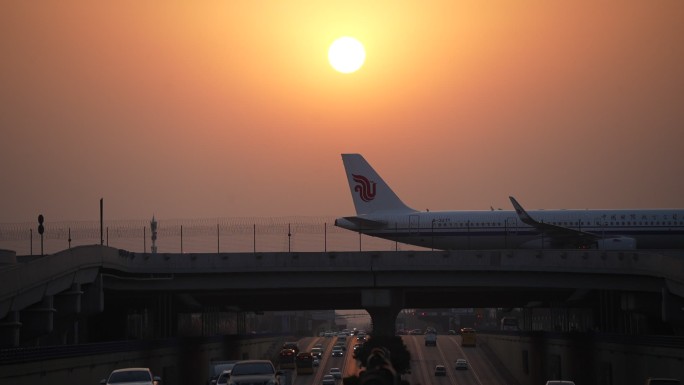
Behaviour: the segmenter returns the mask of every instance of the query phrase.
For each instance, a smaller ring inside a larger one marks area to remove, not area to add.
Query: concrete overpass
[[[88,319],[112,306],[122,308],[154,306],[158,327],[167,335],[174,334],[174,315],[183,312],[196,312],[205,307],[221,307],[244,311],[337,309],[367,308],[377,329],[393,333],[395,316],[402,308],[559,306],[601,308],[610,303],[616,310],[646,314],[681,331],[684,324],[684,253],[680,251],[523,250],[260,253],[142,254],[98,245],[77,247],[42,257],[21,257],[5,251],[0,256],[0,346],[18,346],[41,335],[58,334],[62,343],[78,343],[79,329],[89,327]],[[97,327],[125,327],[125,320],[107,320]]]

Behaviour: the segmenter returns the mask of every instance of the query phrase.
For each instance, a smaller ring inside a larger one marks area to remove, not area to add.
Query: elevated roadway
[[[17,257],[16,263],[8,263],[0,268],[0,328],[3,346],[17,345],[28,338],[66,327],[74,327],[73,322],[117,302],[133,307],[142,306],[163,297],[170,302],[169,313],[199,311],[206,306],[220,306],[245,311],[330,309],[368,309],[375,325],[392,334],[396,315],[401,308],[458,307],[518,307],[563,304],[570,306],[596,306],[596,293],[605,292],[618,293],[619,306],[624,310],[646,311],[676,326],[684,322],[684,257],[680,251],[512,250],[470,251],[419,251],[357,252],[155,254],[141,254],[98,245],[77,247],[42,257]]]

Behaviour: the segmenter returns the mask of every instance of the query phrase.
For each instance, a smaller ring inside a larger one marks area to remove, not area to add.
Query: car
[[[297,342],[285,342],[282,347],[282,349],[290,349],[294,350],[295,354],[299,353],[299,348]]]
[[[314,358],[312,364],[314,367],[318,367],[320,363],[320,362],[319,358]]]
[[[335,378],[331,375],[328,374],[323,376],[321,384],[324,385],[335,385]]]
[[[134,367],[132,368],[125,368],[117,369],[111,372],[107,379],[102,379],[99,383],[103,385],[118,384],[152,385],[160,385],[161,381],[161,377],[154,376],[149,368]]]
[[[451,329],[449,331],[448,329],[448,334],[451,335],[455,335],[458,333],[455,330]]]
[[[219,377],[223,372],[228,371],[228,375],[233,366],[237,362],[235,359],[230,361],[212,361],[209,366],[209,378],[207,382],[208,385],[213,385],[217,384],[217,381]],[[225,384],[225,380],[224,382],[221,384]]]
[[[550,380],[546,382],[546,385],[574,385],[576,384],[572,381],[564,380]]]
[[[435,333],[426,333],[424,339],[425,346],[437,346],[437,334]]]
[[[277,372],[271,360],[244,360],[236,363],[233,367],[227,385],[261,384],[266,385],[279,385],[279,376],[283,374],[282,370]]]
[[[423,333],[421,329],[414,329],[410,331],[409,330],[409,335],[422,335]]]
[[[446,369],[444,365],[436,365],[435,368],[435,376],[446,376]]]
[[[217,378],[216,380],[211,380],[212,385],[227,385],[230,375],[231,371],[229,370],[224,370]]]
[[[463,359],[457,359],[455,365],[455,369],[458,370],[466,370],[468,369],[468,365],[467,360]]]
[[[318,347],[315,347],[311,349],[311,354],[315,357],[320,359],[322,356],[322,348]]]
[[[344,355],[344,351],[340,348],[336,348],[338,347],[334,348],[333,349],[331,355],[333,357],[343,357]]]
[[[342,373],[340,369],[341,368],[333,367],[330,370],[330,375],[331,375],[336,379],[341,379],[342,377]]]

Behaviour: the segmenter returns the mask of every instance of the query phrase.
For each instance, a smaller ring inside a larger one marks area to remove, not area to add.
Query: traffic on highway
[[[385,375],[376,376],[367,383],[380,384],[398,384],[400,380],[413,384],[453,384],[476,385],[503,385],[512,383],[510,379],[497,363],[495,358],[477,346],[462,346],[461,335],[436,335],[436,343],[425,344],[425,335],[412,334],[399,336],[410,354],[410,369],[405,374],[396,374],[394,380]],[[295,370],[282,369],[280,385],[320,385],[331,384],[342,385],[343,377],[360,376],[360,384],[364,384],[365,375],[361,373],[365,368],[361,367],[360,362],[355,359],[353,351],[361,342],[359,336],[335,336],[307,337],[298,340],[298,346],[301,352],[321,352],[319,361],[312,372],[299,373]],[[432,342],[433,334],[428,333]],[[390,355],[391,351],[384,354]]]

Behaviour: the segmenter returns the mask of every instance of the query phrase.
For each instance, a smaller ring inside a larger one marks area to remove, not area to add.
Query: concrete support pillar
[[[599,293],[599,325],[600,331],[605,332],[616,333],[620,332],[620,322],[619,317],[622,313],[620,306],[620,299],[616,293],[616,291],[608,290],[601,290]]]
[[[80,327],[79,319],[72,314],[61,318],[59,310],[56,315],[56,319],[54,321],[54,330],[50,338],[46,338],[46,343],[57,345],[71,345],[79,343]]]
[[[78,288],[83,291],[81,298],[81,307],[80,312],[84,314],[90,315],[104,312],[104,297],[102,280],[102,276],[100,275],[92,282],[94,283]]]
[[[395,327],[397,316],[401,309],[392,307],[382,308],[378,307],[366,308],[371,317],[373,328],[373,336],[380,336],[389,337],[396,335],[396,327]]]
[[[70,290],[55,295],[54,300],[54,306],[57,311],[59,315],[79,314],[81,311],[81,297],[84,292],[80,288],[80,284],[72,284]]]
[[[54,336],[48,340],[53,343],[62,344],[74,344],[78,343],[79,327],[79,318],[81,314],[83,292],[80,284],[73,284],[69,290],[59,293],[54,296],[54,307],[56,311],[54,322]]]
[[[671,294],[667,288],[663,287],[661,290],[661,320],[664,322],[671,322],[680,325],[684,324],[684,298]]]
[[[20,311],[10,311],[6,317],[0,322],[0,347],[18,347],[20,343],[20,332],[22,324],[20,321]]]
[[[54,296],[45,296],[41,302],[35,305],[29,307],[21,311],[22,327],[22,340],[32,339],[50,333],[54,330],[54,316],[56,312],[53,304]]]
[[[156,298],[156,302],[153,310],[153,320],[154,331],[150,331],[150,335],[154,335],[158,338],[166,338],[177,335],[177,319],[178,317],[173,294],[163,293]]]
[[[403,298],[402,294],[399,290],[387,289],[370,289],[362,291],[362,305],[368,312],[371,317],[373,328],[373,334],[379,336],[394,336],[396,333],[396,322],[397,316],[403,307]]]
[[[246,334],[246,313],[244,312],[239,312],[236,314],[237,322],[237,334]]]
[[[79,321],[74,321],[71,326],[71,328],[64,333],[64,344],[79,344],[79,333],[80,335]]]

